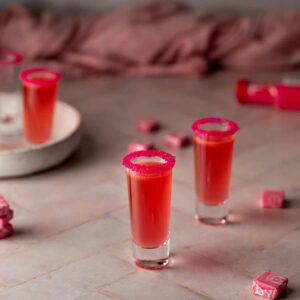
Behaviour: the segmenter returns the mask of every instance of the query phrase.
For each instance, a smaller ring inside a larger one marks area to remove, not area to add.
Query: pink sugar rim
[[[123,158],[122,165],[131,170],[139,173],[148,174],[161,174],[172,169],[175,165],[176,159],[173,155],[169,154],[169,153],[158,150],[144,150],[140,151],[136,151],[128,154]],[[156,165],[144,165],[133,163],[132,160],[133,159],[140,157],[148,157],[158,157],[164,160],[166,162]]]
[[[61,74],[60,73],[50,69],[44,68],[30,68],[32,69],[27,69],[21,72],[20,74],[20,78],[23,83],[31,84],[39,86],[44,86],[54,84],[58,82],[61,78]],[[50,78],[46,80],[40,80],[32,78],[29,76],[35,73],[49,73],[54,78]]]
[[[203,138],[208,137],[222,138],[230,136],[235,134],[240,128],[236,123],[230,120],[223,118],[212,117],[209,117],[205,118],[199,119],[193,122],[192,127],[193,132],[198,136]],[[223,124],[227,125],[227,130],[223,131],[217,130],[208,130],[200,129],[199,126],[208,123]]]
[[[12,51],[0,51],[0,66],[9,65],[13,65],[17,64],[23,60],[23,56],[19,53]],[[1,56],[9,56],[13,57],[13,60],[9,61],[7,61],[1,60]]]

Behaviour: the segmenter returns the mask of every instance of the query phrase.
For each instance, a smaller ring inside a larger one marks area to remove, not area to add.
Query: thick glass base
[[[168,239],[167,241],[160,246],[156,248],[143,248],[139,246],[133,242],[132,244],[133,252],[133,257],[136,265],[142,268],[147,269],[161,269],[167,266],[169,260],[170,242]]]
[[[197,220],[203,223],[211,225],[221,225],[226,223],[226,218],[228,214],[228,206],[226,202],[216,205],[208,205],[202,202],[198,201],[197,200],[196,207],[196,214],[195,216]]]

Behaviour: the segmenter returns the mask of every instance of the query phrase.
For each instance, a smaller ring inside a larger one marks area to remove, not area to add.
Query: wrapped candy
[[[155,120],[151,119],[141,119],[137,121],[136,126],[139,131],[146,133],[151,133],[155,132],[159,130],[161,126],[159,122]]]
[[[266,190],[262,192],[261,204],[263,208],[283,208],[284,206],[284,192],[281,190]]]
[[[284,276],[276,274],[277,273],[264,272],[257,277],[253,280],[252,289],[252,293],[268,299],[276,299],[283,290],[286,289],[288,282],[288,278]]]
[[[176,148],[182,148],[188,146],[190,143],[190,137],[187,135],[181,132],[171,132],[166,135],[164,140],[166,145]]]
[[[13,217],[13,210],[11,209],[10,208],[8,203],[4,197],[2,196],[0,196],[0,239],[2,239],[8,237],[12,235],[14,231],[13,232],[13,227],[10,223],[10,221]]]
[[[132,152],[146,150],[150,150],[155,148],[154,144],[151,142],[140,141],[136,141],[129,144],[129,152]]]
[[[10,223],[7,223],[6,225],[0,228],[0,239],[2,239],[12,236],[14,232],[13,227]]]

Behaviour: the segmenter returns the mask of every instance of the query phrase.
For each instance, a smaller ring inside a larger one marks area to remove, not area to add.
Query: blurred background
[[[265,13],[269,11],[279,11],[300,8],[300,0],[241,0],[182,0],[177,2],[186,4],[196,8],[202,9],[206,11],[226,11],[238,14],[258,14]],[[78,0],[17,0],[13,1],[9,0],[0,0],[0,8],[3,8],[12,3],[21,3],[33,10],[38,11],[44,8],[50,8],[59,13],[68,14],[88,13],[88,12],[108,10],[130,4],[144,3],[144,0],[84,0],[86,1]]]

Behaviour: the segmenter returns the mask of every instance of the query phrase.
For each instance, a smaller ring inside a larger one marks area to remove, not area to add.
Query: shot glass
[[[28,69],[21,72],[20,76],[23,86],[23,105],[24,107],[23,112],[24,132],[24,136],[27,141],[32,144],[39,144],[47,142],[51,138],[55,106],[59,81],[61,77],[59,73],[49,69],[41,68],[35,69]]]
[[[133,257],[137,266],[148,269],[160,269],[166,266],[169,260],[169,251],[170,247],[169,236],[171,198],[172,178],[172,170],[175,164],[175,157],[165,152],[154,150],[144,150],[130,153],[123,158],[123,165],[126,169],[131,222]]]
[[[192,128],[194,135],[193,141],[194,147],[195,183],[197,199],[196,204],[196,218],[203,223],[212,224],[225,224],[228,211],[228,207],[227,200],[229,195],[233,156],[234,140],[234,135],[239,129],[238,125],[232,121],[221,118],[205,118],[194,121]]]
[[[0,137],[14,137],[20,135],[22,131],[21,110],[22,112],[22,98],[20,93],[19,86],[18,75],[22,59],[22,55],[15,52],[9,51],[0,51]]]

